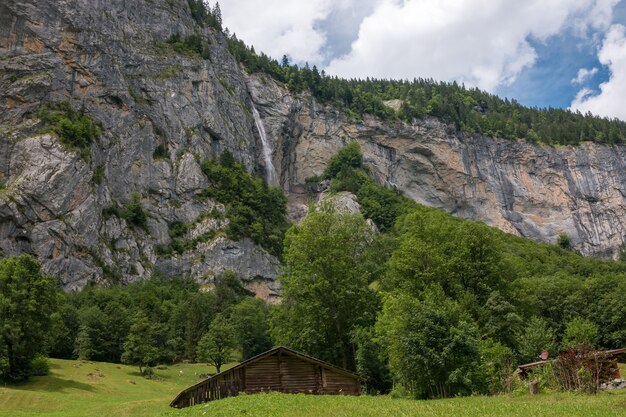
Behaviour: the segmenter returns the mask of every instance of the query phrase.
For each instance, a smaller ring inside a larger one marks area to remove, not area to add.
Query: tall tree
[[[45,347],[46,334],[51,322],[50,318],[56,304],[57,290],[53,278],[41,275],[39,262],[27,255],[0,260],[0,379],[17,380],[23,379],[29,376],[30,363]]]
[[[471,318],[458,303],[447,297],[439,285],[434,285],[425,289],[419,298],[398,292],[390,294],[385,298],[383,310],[376,326],[377,330],[389,355],[389,365],[395,381],[419,397],[442,397],[470,393],[483,376],[478,365],[480,361],[480,351],[478,330]]]
[[[272,334],[275,341],[317,356],[341,366],[354,369],[354,343],[351,336],[355,328],[371,325],[374,320],[376,305],[375,295],[368,286],[368,274],[361,267],[365,250],[371,240],[372,231],[361,215],[336,213],[328,208],[320,212],[313,212],[299,225],[292,226],[287,233],[285,241],[285,264],[284,273],[281,277],[283,296],[283,301],[280,307],[273,311],[272,324]]]
[[[556,349],[555,335],[553,329],[549,327],[548,323],[542,318],[535,316],[530,319],[527,325],[522,331],[518,333],[516,338],[518,343],[518,352],[521,360],[525,362],[530,362],[538,360],[540,354],[544,351],[551,353],[555,353]]]
[[[131,326],[130,331],[124,344],[124,352],[122,355],[122,363],[137,365],[142,375],[144,366],[152,366],[156,364],[160,356],[158,341],[158,331],[157,327],[144,313],[140,312],[134,318]]]
[[[235,335],[244,360],[268,350],[273,346],[269,335],[269,325],[268,321],[269,317],[267,304],[262,300],[255,298],[248,297],[231,308],[230,318],[235,330]]]
[[[565,350],[575,348],[582,346],[588,347],[595,347],[598,335],[598,327],[592,322],[586,319],[580,317],[576,317],[568,322],[565,329],[561,346],[561,348]]]
[[[196,350],[197,361],[206,362],[214,366],[219,374],[221,367],[232,359],[234,349],[236,345],[234,328],[222,314],[218,313],[210,325],[207,331],[202,337],[198,343]]]

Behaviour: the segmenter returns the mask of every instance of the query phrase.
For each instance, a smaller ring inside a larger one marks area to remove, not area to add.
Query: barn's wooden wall
[[[274,391],[294,393],[356,395],[360,393],[360,380],[358,376],[354,376],[340,372],[322,363],[317,363],[284,352],[280,351],[228,371],[195,386],[182,393],[173,406],[180,408],[237,395],[241,392],[252,393]]]

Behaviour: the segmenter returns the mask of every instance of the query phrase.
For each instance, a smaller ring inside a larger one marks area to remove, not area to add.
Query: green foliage
[[[78,111],[71,106],[69,102],[61,102],[54,104],[49,104],[42,107],[38,112],[38,116],[44,124],[47,132],[51,132],[57,135],[62,143],[70,150],[79,152],[84,160],[88,160],[90,156],[90,148],[92,143],[100,134],[100,129],[83,110]]]
[[[59,298],[59,308],[50,316],[51,320],[51,325],[47,334],[46,351],[50,357],[72,357],[74,349],[74,341],[79,331],[78,312],[74,306],[68,303],[64,297]]]
[[[389,392],[392,386],[392,379],[386,361],[383,349],[376,336],[372,326],[367,328],[356,328],[353,332],[353,341],[356,347],[355,354],[355,359],[356,371],[367,378],[366,384],[368,393],[373,394],[384,394]]]
[[[222,31],[222,18],[221,11],[218,1],[212,9],[202,0],[188,0],[188,4],[193,18],[199,26],[207,25],[219,31]]]
[[[598,327],[592,322],[584,318],[576,317],[567,323],[564,333],[561,345],[561,350],[567,350],[579,348],[581,346],[588,348],[595,347],[598,336]]]
[[[250,175],[242,164],[236,162],[230,153],[225,152],[217,162],[208,160],[202,163],[202,169],[209,181],[209,188],[205,194],[226,206],[226,216],[231,221],[226,231],[229,238],[238,240],[244,237],[249,237],[256,243],[260,245],[276,256],[281,254],[284,234],[288,226],[286,218],[286,198],[283,192],[279,187],[269,186],[261,179]]]
[[[543,318],[534,316],[530,319],[526,327],[516,335],[517,339],[519,356],[520,360],[525,363],[532,362],[539,360],[539,356],[543,351],[547,351],[553,356],[556,352],[556,345],[554,332]]]
[[[122,217],[130,224],[147,230],[147,215],[142,206],[141,201],[141,195],[134,193],[131,195],[131,199],[124,207],[122,213]]]
[[[223,365],[231,361],[233,355],[233,351],[236,345],[235,330],[223,315],[218,313],[213,320],[207,331],[200,340],[196,349],[196,354],[199,361],[206,362],[215,367],[218,374]]]
[[[493,291],[480,311],[478,319],[481,329],[482,336],[488,339],[490,338],[502,342],[505,346],[516,347],[518,343],[518,335],[520,331],[524,326],[524,320],[519,314],[516,307],[499,291]]]
[[[362,208],[362,212],[365,217],[371,219],[378,227],[383,232],[391,230],[396,220],[406,209],[409,203],[398,191],[390,190],[380,186],[369,180],[357,190],[357,195],[358,201]]]
[[[362,118],[366,113],[387,120],[399,119],[407,121],[429,117],[437,117],[468,136],[479,135],[515,140],[523,139],[529,142],[541,142],[553,145],[576,145],[583,141],[613,144],[626,143],[626,123],[617,119],[611,119],[554,108],[541,109],[524,107],[514,100],[503,99],[475,88],[470,89],[456,83],[437,82],[431,79],[397,80],[375,79],[342,79],[319,72],[316,67],[289,65],[288,60],[283,60],[283,64],[262,53],[258,54],[233,34],[229,39],[229,51],[251,72],[262,72],[285,84],[294,94],[307,90],[321,103],[334,105],[353,117]],[[402,100],[402,107],[397,111],[385,105],[384,100]]]
[[[513,351],[508,347],[492,339],[484,339],[480,341],[480,351],[482,368],[484,375],[486,386],[486,391],[491,394],[508,393],[512,391],[514,380],[518,378],[514,373],[515,356]]]
[[[397,226],[400,233],[400,241],[398,249],[393,253],[389,262],[389,270],[382,283],[385,289],[399,288],[417,296],[426,287],[433,283],[439,284],[450,297],[460,300],[467,298],[467,309],[473,309],[477,301],[482,305],[493,291],[504,288],[505,265],[502,260],[498,237],[494,230],[480,223],[467,221],[458,221],[441,212],[428,210],[416,209],[401,218]]]
[[[153,159],[157,160],[162,159],[166,159],[170,156],[169,155],[167,148],[164,144],[158,144],[153,153]]]
[[[129,200],[123,207],[119,207],[117,204],[107,207],[102,210],[102,216],[107,219],[113,216],[123,219],[125,219],[128,224],[147,230],[147,220],[148,216],[141,203],[141,195],[137,193],[132,193]]]
[[[87,325],[82,325],[79,330],[74,342],[74,356],[81,360],[90,360],[94,354],[94,348],[93,343],[91,339],[91,335],[92,331]]]
[[[562,232],[558,235],[557,244],[558,246],[565,250],[572,250],[572,244],[571,239],[566,233]]]
[[[216,298],[216,307],[218,311],[227,311],[228,306],[237,304],[246,296],[251,294],[244,288],[240,279],[233,271],[227,270],[215,277],[213,293]]]
[[[241,350],[241,359],[245,360],[264,352],[272,348],[272,342],[269,335],[269,309],[265,302],[257,298],[246,298],[239,303],[233,306],[230,311],[230,319],[233,325],[235,332],[235,338]]]
[[[391,230],[397,218],[415,204],[402,196],[399,192],[387,189],[376,184],[369,176],[366,169],[363,165],[360,147],[357,142],[352,142],[339,150],[337,154],[331,158],[321,178],[331,180],[331,190],[335,192],[346,191],[356,194],[363,215],[373,221],[381,231],[386,232]],[[317,178],[311,178],[311,182]]]
[[[94,173],[92,179],[93,183],[97,185],[100,185],[104,179],[105,174],[104,167],[100,165],[96,167],[95,166]]]
[[[187,295],[187,300],[183,302],[181,299],[175,307],[171,321],[171,327],[170,344],[175,352],[193,361],[196,356],[196,347],[200,339],[208,327],[217,311],[217,299],[213,293],[192,293]]]
[[[354,342],[350,336],[356,328],[369,326],[373,323],[376,306],[375,294],[368,288],[368,273],[361,268],[361,261],[365,250],[371,241],[372,232],[362,216],[350,214],[338,214],[331,211],[313,212],[299,225],[294,225],[288,230],[285,241],[285,267],[281,276],[283,299],[281,306],[272,312],[272,334],[276,343],[286,345],[347,368],[354,369]]]
[[[419,298],[397,293],[387,295],[384,301],[383,309],[376,325],[377,330],[389,354],[389,366],[395,381],[410,391],[414,396],[432,398],[471,393],[482,377],[477,366],[480,362],[480,350],[478,329],[467,314],[458,303],[447,297],[441,287],[434,285],[424,289]]]
[[[167,43],[173,48],[175,52],[193,57],[199,57],[203,59],[209,59],[210,57],[209,47],[207,41],[202,39],[198,34],[189,35],[183,38],[179,33],[175,33],[167,39]],[[160,76],[163,78],[169,78],[177,74],[171,73],[167,76]]]
[[[143,375],[143,367],[148,366],[155,366],[160,357],[158,342],[158,329],[156,323],[153,323],[144,313],[138,313],[134,318],[124,345],[124,351],[121,357],[122,363],[137,365]]]
[[[269,334],[269,309],[265,302],[256,298],[246,298],[232,307],[230,311],[230,320],[233,326],[236,340],[241,350],[242,360],[247,359],[264,352],[272,348],[272,343]]]
[[[38,355],[31,360],[30,367],[30,375],[35,376],[45,376],[49,374],[50,365],[48,360],[49,359],[42,355]]]
[[[362,154],[358,142],[352,142],[340,149],[338,153],[336,154],[328,161],[327,166],[323,174],[323,179],[334,179],[340,171],[346,167],[350,168],[357,169],[362,167]]]
[[[0,380],[19,380],[26,379],[31,373],[31,361],[45,349],[46,334],[49,329],[51,321],[50,316],[56,307],[57,291],[54,280],[50,277],[42,276],[39,262],[27,255],[22,255],[18,257],[8,258],[0,260]]]

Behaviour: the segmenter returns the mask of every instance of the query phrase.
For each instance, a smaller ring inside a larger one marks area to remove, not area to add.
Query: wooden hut
[[[247,360],[227,370],[212,376],[186,389],[177,395],[169,406],[176,408],[182,408],[237,395],[242,392],[249,393],[276,391],[288,393],[359,395],[361,383],[366,380],[363,376],[284,347],[278,347]]]
[[[610,378],[621,378],[620,371],[616,360],[622,355],[626,354],[626,348],[621,349],[617,349],[593,352],[592,355],[595,355],[597,361],[599,360],[611,362],[609,366],[610,370]],[[544,360],[518,366],[517,371],[519,378],[523,380],[527,379],[529,374],[532,369],[544,366],[553,362],[552,360]]]

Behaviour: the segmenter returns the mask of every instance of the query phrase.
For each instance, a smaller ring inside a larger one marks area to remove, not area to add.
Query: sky
[[[626,11],[626,0],[282,0],[221,0],[220,4],[224,25],[240,39],[279,60],[286,54],[292,63],[315,65],[329,74],[349,78],[371,77],[400,79],[429,78],[445,81],[455,81],[513,99],[529,106],[566,108],[626,120]]]

